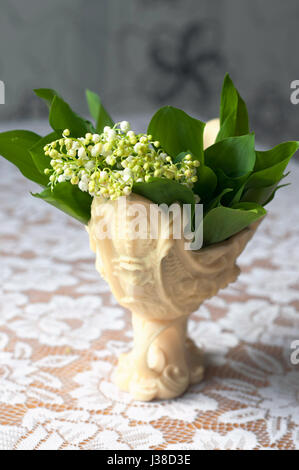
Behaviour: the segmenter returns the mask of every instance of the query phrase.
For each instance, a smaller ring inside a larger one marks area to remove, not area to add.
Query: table
[[[30,196],[29,191],[35,190],[34,185],[27,181],[9,164],[1,158],[0,166],[0,449],[270,449],[299,449],[299,363],[299,314],[299,252],[298,245],[299,223],[299,165],[291,164],[293,186],[283,189],[269,206],[269,214],[240,258],[241,274],[238,281],[204,304],[192,317],[189,334],[205,350],[207,367],[204,382],[190,388],[183,397],[173,400],[149,403],[133,402],[127,394],[119,392],[111,381],[111,373],[120,353],[129,350],[132,339],[129,313],[117,305],[106,284],[94,269],[94,255],[89,248],[88,237],[83,227],[53,208]]]

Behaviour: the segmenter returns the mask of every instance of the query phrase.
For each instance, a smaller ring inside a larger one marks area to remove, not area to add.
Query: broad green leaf
[[[263,206],[269,203],[273,199],[275,194],[278,189],[289,185],[290,183],[279,185],[279,184],[284,178],[288,176],[289,172],[281,176],[277,181],[272,184],[268,186],[264,186],[261,182],[260,186],[253,187],[247,188],[245,187],[244,193],[241,200],[243,202],[255,202]]]
[[[207,210],[209,211],[214,208],[219,206],[221,202],[221,201],[225,194],[232,192],[234,190],[231,188],[226,188],[208,204],[208,208]]]
[[[254,134],[251,134],[242,136],[227,138],[207,148],[204,153],[205,163],[215,171],[219,169],[227,176],[233,178],[243,176],[254,169],[255,161],[255,151],[254,147],[255,143]]]
[[[250,176],[246,185],[246,188],[260,188],[274,184],[280,181],[287,166],[289,162],[290,158],[287,158],[286,160],[277,164],[272,167],[267,168],[258,172],[255,172]]]
[[[50,107],[54,97],[56,96],[60,97],[60,95],[54,89],[46,88],[41,88],[39,89],[35,89],[34,91],[37,96],[45,101],[49,107]]]
[[[245,103],[239,94],[232,81],[229,75],[227,74],[224,79],[221,96],[220,115],[220,129],[216,139],[216,143],[228,137],[241,136],[249,133],[249,124],[247,108]]]
[[[269,150],[265,151],[256,151],[256,161],[254,171],[261,171],[280,163],[286,160],[291,158],[298,149],[299,147],[299,142],[295,141],[291,141],[289,142],[285,142],[280,144]]]
[[[33,145],[34,146],[29,149],[29,151],[34,162],[37,168],[40,172],[40,173],[44,175],[44,171],[46,168],[50,168],[50,158],[45,155],[44,148],[45,145],[58,139],[61,138],[61,134],[55,131],[42,138]]]
[[[17,130],[5,132],[0,134],[0,155],[18,167],[18,168],[25,177],[45,187],[48,183],[48,178],[40,173],[35,164],[30,154],[29,149],[40,140],[40,136],[30,131]]]
[[[112,119],[104,107],[99,96],[95,93],[89,90],[86,90],[86,97],[89,108],[90,114],[94,118],[96,125],[96,132],[102,133],[105,126],[113,127],[114,123]]]
[[[287,184],[280,185],[276,187],[271,195],[268,199],[264,204],[264,206],[271,202],[274,198],[275,195],[278,190],[284,187],[286,187],[290,185],[290,183],[285,183]]]
[[[151,200],[156,204],[160,204],[164,203],[170,205],[175,202],[184,203],[194,205],[194,196],[193,191],[181,184],[175,181],[165,178],[152,178],[150,182],[146,183],[135,183],[133,187],[133,192],[134,192]]]
[[[239,232],[252,223],[258,220],[266,214],[266,212],[264,208],[257,204],[249,203],[235,204],[232,208],[220,206],[213,209],[207,213],[203,220],[203,231],[204,245],[208,245],[226,240],[233,235]]]
[[[245,190],[242,200],[247,201],[253,201],[263,205],[266,204],[277,186],[283,177],[284,172],[291,158],[298,149],[299,147],[299,142],[287,142],[279,145],[270,150],[262,152],[257,150],[256,155],[256,159],[255,170],[246,183]]]
[[[275,190],[278,184],[279,183],[277,183],[270,186],[255,188],[251,188],[245,191],[243,196],[242,197],[241,201],[244,202],[253,202],[257,203],[261,205],[265,205]]]
[[[92,197],[87,193],[80,190],[77,186],[67,182],[57,184],[52,191],[50,187],[46,188],[42,193],[36,194],[32,194],[33,196],[41,199],[54,206],[87,226],[91,216],[91,211]]]
[[[262,205],[265,205],[273,199],[279,183],[284,176],[284,172],[291,158],[298,149],[299,147],[299,142],[293,141],[280,144],[272,149],[265,151],[256,151],[256,161],[253,174],[250,176],[246,184],[244,194],[242,197],[242,201],[256,202]],[[285,186],[284,184],[279,187]]]
[[[245,185],[247,183],[243,183],[236,191],[235,190],[232,199],[230,200],[230,204],[231,206],[235,204],[240,202],[242,195],[244,191]],[[255,202],[259,202],[257,201],[252,201]]]
[[[174,157],[182,152],[185,152],[189,149],[192,153],[195,159],[203,162],[203,132],[205,123],[191,117],[181,110],[170,106],[166,106],[157,111],[151,120],[148,129],[148,134],[152,135],[154,140],[159,141],[162,147],[170,156]]]
[[[62,132],[65,129],[69,129],[72,136],[77,137],[84,136],[88,132],[93,132],[94,130],[89,122],[78,116],[64,100],[58,96],[54,96],[51,106],[50,110],[49,119],[50,124],[53,130]]]
[[[201,164],[197,169],[198,181],[194,185],[193,189],[194,193],[200,197],[200,202],[204,204],[208,203],[212,197],[215,190],[217,186],[217,177],[213,170],[207,166]]]
[[[240,198],[242,193],[241,188],[245,189],[244,188],[251,174],[251,171],[241,176],[235,178],[226,176],[224,172],[220,168],[216,170],[218,181],[216,193],[220,193],[226,188],[231,188],[232,192],[224,196],[224,205],[231,205],[233,201],[235,202],[239,202],[238,197],[238,193]]]

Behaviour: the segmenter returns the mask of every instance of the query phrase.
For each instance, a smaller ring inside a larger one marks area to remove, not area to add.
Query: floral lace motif
[[[206,351],[206,377],[202,383],[191,387],[183,397],[163,402],[142,403],[132,401],[127,394],[119,392],[110,378],[119,354],[129,349],[132,337],[129,313],[119,307],[109,291],[109,287],[98,275],[93,265],[95,258],[89,249],[88,236],[82,228],[57,211],[25,194],[33,188],[6,162],[0,161],[1,184],[0,235],[0,449],[286,449],[299,449],[299,365],[291,364],[292,345],[299,337],[299,252],[297,247],[299,231],[299,206],[291,203],[299,199],[299,188],[294,185],[280,193],[269,207],[270,213],[239,260],[242,272],[238,281],[204,304],[190,319],[190,335]],[[299,181],[299,168],[292,165],[292,179]]]

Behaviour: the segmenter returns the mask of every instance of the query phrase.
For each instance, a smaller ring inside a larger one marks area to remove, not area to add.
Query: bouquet
[[[145,133],[136,134],[127,121],[115,123],[104,107],[99,96],[87,89],[86,94],[89,109],[94,122],[87,120],[75,113],[57,92],[51,89],[38,89],[34,92],[49,105],[49,122],[54,132],[42,137],[31,131],[16,130],[0,133],[0,154],[19,168],[23,175],[42,187],[42,191],[34,195],[87,225],[91,216],[91,205],[94,198],[103,198],[112,200],[135,193],[143,196],[157,204],[187,203],[193,205],[199,201],[203,206],[203,240],[205,247],[225,240],[266,215],[265,206],[272,200],[277,190],[286,184],[280,184],[286,175],[285,171],[290,159],[299,147],[299,141],[286,142],[266,151],[255,151],[255,135],[250,129],[246,104],[239,94],[230,77],[226,75],[223,83],[220,106],[219,129],[214,142],[205,149],[203,140],[205,123],[188,115],[182,110],[169,106],[163,107],[154,114]]]

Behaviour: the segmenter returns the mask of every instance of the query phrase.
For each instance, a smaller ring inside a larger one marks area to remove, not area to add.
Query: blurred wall
[[[225,71],[229,72],[247,102],[258,139],[262,142],[275,143],[283,139],[299,139],[299,106],[290,104],[290,82],[299,78],[297,56],[299,13],[298,0],[174,0],[0,0],[0,79],[6,84],[6,104],[0,106],[0,130],[2,120],[45,116],[47,109],[32,93],[32,87],[55,87],[78,111],[85,112],[84,89],[89,88],[100,93],[108,109],[124,118],[132,114],[142,113],[149,116],[159,105],[170,104],[180,106],[194,115],[209,119],[218,113],[220,89]]]

